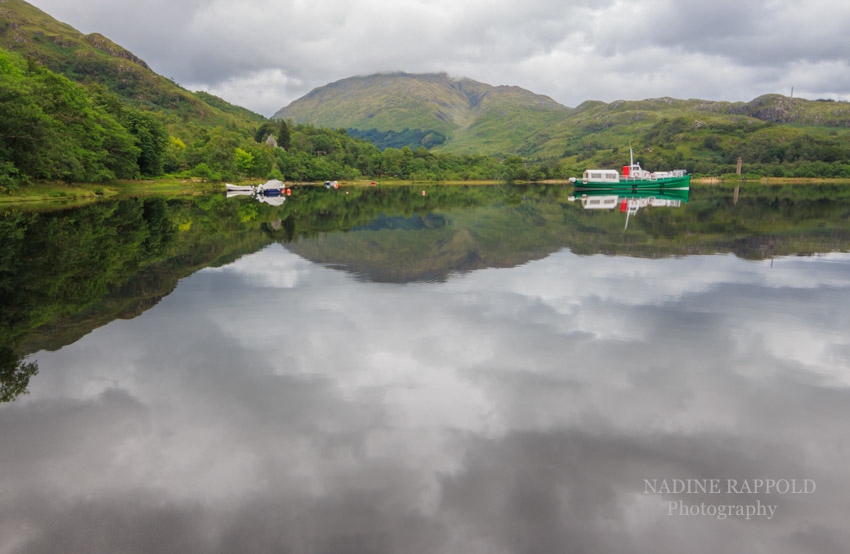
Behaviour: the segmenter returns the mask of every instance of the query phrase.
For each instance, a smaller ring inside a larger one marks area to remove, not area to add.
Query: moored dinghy
[[[256,194],[264,196],[279,196],[284,195],[285,183],[276,179],[272,179],[263,184],[258,185],[256,188]]]
[[[250,193],[254,192],[255,188],[253,185],[236,185],[229,183],[225,183],[226,191],[229,192],[246,192]]]

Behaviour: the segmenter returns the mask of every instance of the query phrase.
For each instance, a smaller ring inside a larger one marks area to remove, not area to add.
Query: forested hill
[[[274,167],[273,153],[260,147],[257,132],[268,119],[203,92],[191,92],[152,71],[142,59],[100,34],[83,34],[22,0],[5,0],[0,3],[0,175],[0,191],[8,192],[34,181],[101,182],[168,174],[209,179],[236,178],[241,174],[266,177]]]
[[[571,110],[548,97],[514,86],[493,86],[465,78],[456,79],[444,74],[412,74],[399,72],[347,78],[316,89],[277,112],[272,117],[323,127],[348,129],[351,134],[365,137],[382,147],[445,147],[454,152],[493,154],[510,150],[510,144],[530,139],[549,126],[563,119]]]
[[[22,0],[4,0],[0,5],[0,47],[20,54],[24,57],[68,78],[73,81],[85,84],[98,83],[124,100],[140,107],[161,110],[176,118],[190,118],[198,122],[217,123],[263,119],[259,115],[207,95],[193,93],[151,70],[146,62],[108,38],[98,33],[84,34]]]
[[[850,132],[850,103],[826,99],[809,100],[768,93],[745,103],[665,98],[614,102],[586,101],[574,109],[563,106],[549,98],[515,87],[495,87],[466,79],[452,79],[446,75],[394,73],[344,79],[316,89],[277,112],[273,117],[330,128],[346,128],[352,135],[364,137],[381,147],[424,146],[436,152],[476,153],[500,156],[520,155],[533,166],[560,166],[573,173],[589,166],[617,167],[627,161],[628,149],[631,145],[646,167],[661,168],[676,164],[696,173],[719,174],[734,172],[738,157],[742,158],[746,172],[763,175],[850,177],[848,136]]]

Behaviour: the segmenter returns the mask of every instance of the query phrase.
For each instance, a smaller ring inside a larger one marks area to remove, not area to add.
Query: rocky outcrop
[[[136,56],[132,53],[118,45],[99,33],[93,33],[84,36],[85,41],[94,47],[115,57],[126,59],[143,67],[146,69],[150,69],[146,62]]]

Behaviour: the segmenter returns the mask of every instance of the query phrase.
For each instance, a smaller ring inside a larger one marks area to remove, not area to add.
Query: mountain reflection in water
[[[846,460],[850,373],[850,263],[846,198],[825,202],[810,190],[732,199],[722,190],[696,190],[683,208],[641,212],[623,233],[621,213],[590,213],[567,199],[570,191],[551,187],[496,188],[415,194],[378,190],[353,199],[331,191],[296,191],[281,208],[233,199],[137,200],[79,211],[7,215],[4,262],[3,318],[5,343],[39,369],[16,400],[0,405],[0,491],[0,535],[5,551],[231,552],[236,551],[377,552],[843,552],[848,541]],[[817,484],[812,494],[738,494],[725,486],[729,480],[807,479]],[[652,480],[718,479],[724,486],[719,494],[665,494],[646,490]],[[717,506],[754,506],[774,506],[773,516],[718,518]]]

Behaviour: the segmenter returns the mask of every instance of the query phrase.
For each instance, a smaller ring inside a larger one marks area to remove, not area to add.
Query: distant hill
[[[529,140],[549,126],[563,119],[572,110],[547,97],[513,86],[492,86],[464,78],[455,79],[445,74],[424,74],[390,73],[344,79],[316,89],[275,113],[273,117],[324,127],[348,129],[351,134],[367,138],[381,146],[422,146],[448,149],[452,151],[487,154],[509,152],[518,141]]]
[[[816,161],[821,162],[847,161],[847,152],[839,140],[850,131],[850,103],[792,98],[776,94],[763,95],[748,102],[727,102],[665,98],[612,102],[588,101],[572,109],[549,98],[517,87],[493,86],[463,78],[455,79],[443,74],[392,73],[348,78],[320,87],[275,113],[274,117],[329,128],[343,128],[382,147],[422,146],[441,152],[505,155],[518,154],[533,162],[554,164],[560,161],[577,170],[592,163],[615,167],[625,162],[630,145],[648,166],[686,165],[692,171],[709,173],[728,172],[740,155],[747,164],[775,165],[790,162]],[[824,175],[823,168],[814,168],[815,174]]]
[[[191,92],[151,70],[146,62],[101,34],[95,33],[86,35],[22,0],[4,0],[0,5],[0,47],[18,53],[43,65],[53,71],[81,83],[99,83],[125,100],[141,108],[162,110],[176,118],[193,120],[201,124],[214,125],[249,122],[253,125],[265,118],[246,109],[232,105],[208,94]]]

